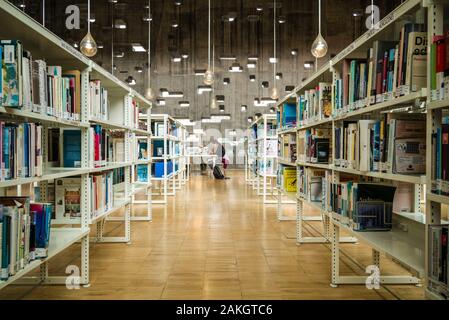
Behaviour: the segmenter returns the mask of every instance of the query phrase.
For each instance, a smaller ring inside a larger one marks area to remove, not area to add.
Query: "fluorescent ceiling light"
[[[189,101],[179,101],[178,103],[180,107],[190,107],[190,105]]]
[[[256,63],[254,62],[250,62],[250,60],[247,64],[247,68],[249,69],[253,69],[256,68]]]
[[[265,107],[267,106],[264,102],[263,104],[259,98],[255,98],[254,101],[254,103],[253,103],[255,107]]]
[[[104,47],[103,43],[101,42],[97,42],[97,45],[98,49],[103,49]]]
[[[211,115],[210,119],[213,120],[221,120],[219,121],[226,120],[231,120],[231,115],[229,114],[220,114],[216,115]]]
[[[252,61],[258,61],[258,57],[256,56],[251,56],[247,58],[249,59],[247,60]]]
[[[205,69],[195,69],[194,72],[196,76],[204,76],[204,75],[206,71]]]
[[[314,62],[312,61],[305,61],[304,63],[304,67],[305,69],[309,69],[313,68],[314,64]]]
[[[143,19],[143,21],[147,22],[152,21],[152,16],[151,14],[148,18],[148,16],[144,16]]]
[[[270,63],[274,64],[278,63],[278,58],[270,57],[269,60]]]
[[[268,97],[263,97],[260,101],[266,105],[273,104],[277,102],[277,99],[273,99]]]
[[[146,52],[146,49],[139,43],[133,43],[132,46],[132,51],[135,52]]]
[[[247,106],[246,105],[242,105],[241,107],[241,111],[244,112],[248,111],[247,110]]]
[[[243,68],[237,63],[233,63],[231,67],[229,67],[229,72],[237,73],[238,72],[242,72],[243,70]]]
[[[122,58],[126,55],[125,54],[123,51],[119,51],[114,54],[115,58]]]
[[[286,20],[285,16],[279,16],[278,21],[280,24],[284,24],[286,21]]]
[[[186,59],[190,56],[186,53],[182,53],[181,57],[184,59]]]
[[[183,59],[179,56],[174,56],[176,57],[172,57],[172,62],[177,63],[181,62],[182,60]]]
[[[223,57],[222,55],[219,59],[221,60],[234,61],[237,59],[236,56],[232,55],[226,56],[225,54]]]
[[[200,93],[200,95],[204,93],[205,92],[210,92],[212,91],[212,87],[208,85],[199,85],[197,91],[199,95]]]
[[[167,98],[182,98],[183,96],[183,92],[177,91],[169,91],[165,88],[161,88],[160,91],[162,97]]]
[[[166,103],[165,99],[157,99],[156,102],[157,105],[161,106],[165,106],[166,104]]]
[[[202,118],[201,121],[203,123],[214,123],[216,124],[221,123],[221,120],[214,119],[208,118]]]
[[[172,25],[173,28],[177,28],[179,25],[180,24],[176,21],[172,21],[171,27]]]

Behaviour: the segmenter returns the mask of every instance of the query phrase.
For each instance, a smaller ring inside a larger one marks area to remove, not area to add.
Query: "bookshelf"
[[[8,102],[2,104],[0,111],[4,123],[12,124],[10,128],[42,128],[41,135],[35,136],[41,147],[40,151],[33,156],[24,156],[23,169],[20,173],[3,177],[0,182],[0,195],[14,197],[24,196],[31,200],[46,203],[53,203],[57,217],[51,221],[48,245],[45,256],[24,263],[16,272],[0,282],[0,289],[14,282],[53,284],[66,284],[66,277],[50,276],[48,270],[49,260],[74,244],[80,242],[80,285],[89,286],[89,242],[96,242],[131,242],[130,197],[132,193],[130,182],[131,168],[137,164],[129,158],[131,144],[130,137],[134,134],[150,136],[151,132],[139,129],[136,122],[130,116],[139,109],[150,109],[151,103],[134,90],[99,66],[8,2],[1,0],[0,5],[0,24],[3,28],[3,39],[19,39],[21,44],[14,44],[14,49],[21,53],[22,48],[31,54],[33,59],[22,63],[28,66],[41,59],[50,67],[43,73],[49,77],[50,69],[55,72],[51,77],[52,81],[61,81],[59,71],[75,70],[75,74],[66,82],[74,91],[65,105],[55,100],[52,105],[37,96],[27,96],[31,87],[26,87],[24,79],[20,79],[19,85],[24,87],[23,95],[17,96],[24,101],[21,107],[14,107]],[[67,179],[78,180],[77,191],[79,214],[60,215],[56,204],[57,192],[66,185],[55,183]],[[122,144],[124,159],[120,160],[112,155],[112,149],[108,157],[100,155],[100,145],[94,141],[92,128],[100,128],[107,137],[115,130],[123,133]],[[77,131],[80,143],[76,150],[80,158],[68,159],[63,145],[56,163],[53,158],[55,145],[60,143],[50,142],[51,134],[59,134],[63,140],[66,132]],[[123,237],[109,237],[104,235],[105,225],[111,215],[121,210],[125,213],[122,219],[125,231]],[[103,108],[102,117],[97,117],[93,110],[91,87],[95,79],[108,96],[100,103]],[[100,186],[99,181],[115,188],[104,189],[106,206],[92,201],[92,184]],[[112,182],[112,172],[119,169],[125,172],[122,190],[117,190]],[[35,144],[28,145],[17,143],[15,158],[21,156],[24,149],[34,150]],[[40,275],[36,277],[27,277],[27,273],[40,267]],[[96,235],[90,239],[92,226],[96,224]],[[41,86],[40,78],[36,78],[34,84]],[[42,162],[33,162],[32,157],[40,158]],[[69,160],[76,164],[68,167]],[[144,163],[152,163],[150,158]],[[98,158],[92,154],[98,154]]]
[[[289,98],[284,99],[276,108],[278,150],[277,161],[277,181],[276,185],[277,193],[277,217],[279,221],[284,221],[295,220],[294,218],[290,218],[283,215],[283,204],[297,204],[296,177],[296,155],[297,157],[296,146],[297,141],[296,134],[297,117],[296,110],[297,101],[295,96],[289,96]]]
[[[166,114],[152,114],[150,118],[150,123],[152,132],[151,143],[151,152],[153,164],[151,179],[154,186],[152,195],[158,197],[158,199],[152,199],[152,204],[167,204],[168,196],[175,196],[177,191],[187,182],[187,163],[185,150],[186,144],[187,132],[185,126],[177,120]]]
[[[248,154],[246,166],[247,170],[248,181],[257,195],[262,197],[263,204],[276,204],[278,200],[269,199],[270,196],[275,197],[275,186],[277,159],[277,146],[276,123],[276,116],[271,114],[265,114],[253,121],[248,130],[249,134],[248,139]]]
[[[446,161],[447,153],[444,138],[447,128],[447,111],[449,107],[446,85],[441,86],[442,82],[447,83],[447,58],[443,58],[443,63],[441,63],[441,53],[440,48],[447,51],[447,23],[445,15],[448,8],[448,3],[434,1],[428,4],[427,8],[428,16],[428,37],[431,56],[428,60],[428,72],[427,85],[430,89],[427,98],[427,145],[431,146],[427,153],[426,164],[427,193],[425,225],[426,229],[426,259],[425,263],[426,269],[426,298],[440,300],[449,300],[447,258],[447,237],[444,241],[448,226],[447,212],[449,203],[447,191]]]
[[[384,158],[380,158],[373,167],[372,153],[355,152],[355,143],[362,145],[360,141],[355,139],[363,136],[366,125],[374,126],[369,130],[377,130],[383,119],[399,119],[390,123],[405,125],[401,120],[409,121],[414,120],[414,136],[399,136],[400,130],[393,127],[392,135],[393,147],[400,143],[400,139],[408,139],[421,148],[415,160],[423,160],[426,126],[427,130],[427,146],[432,145],[430,125],[435,125],[435,117],[427,112],[427,127],[425,119],[426,102],[432,94],[421,83],[423,75],[416,73],[410,81],[405,66],[403,79],[393,77],[399,67],[399,62],[395,61],[399,46],[404,46],[399,37],[399,32],[417,32],[413,36],[422,36],[423,29],[442,31],[431,24],[425,26],[426,20],[442,24],[442,7],[437,5],[427,12],[420,0],[410,0],[404,2],[378,23],[377,27],[367,32],[318,69],[314,74],[297,86],[293,92],[279,102],[278,106],[296,99],[298,116],[297,123],[297,194],[292,196],[297,198],[297,244],[330,242],[332,254],[331,265],[331,285],[336,286],[344,284],[365,284],[367,278],[363,276],[349,277],[341,275],[339,267],[340,243],[354,243],[359,240],[372,248],[373,264],[380,267],[380,255],[382,254],[404,266],[411,273],[404,275],[380,276],[382,284],[407,284],[420,285],[427,272],[426,237],[428,224],[439,219],[439,206],[428,207],[430,202],[449,203],[443,196],[427,194],[428,203],[425,211],[426,185],[430,185],[429,174],[431,170],[430,152],[427,153],[427,168],[412,166],[408,173],[394,157],[389,166],[386,153],[389,141],[385,139]],[[363,185],[373,183],[385,185],[385,188],[396,188],[407,194],[407,206],[403,204],[392,210],[392,228],[388,231],[356,231],[361,227],[346,215],[346,208],[337,207],[339,214],[331,208],[337,204],[330,201],[336,197],[335,188],[347,188],[352,185],[352,181],[357,182],[357,188],[377,188]],[[368,78],[369,64],[369,56],[384,40],[395,40],[396,51],[388,50],[392,73],[384,73],[386,83],[373,93],[366,89],[370,85],[357,80]],[[303,238],[304,209],[305,204],[320,211],[323,224],[323,233],[321,237]],[[448,105],[441,101],[432,101],[427,110],[438,110]],[[350,78],[356,72],[364,74],[366,78]],[[412,63],[427,63],[418,57]],[[368,153],[370,162],[368,168],[366,157]],[[340,237],[341,230],[348,236]],[[346,97],[348,88],[353,91]]]

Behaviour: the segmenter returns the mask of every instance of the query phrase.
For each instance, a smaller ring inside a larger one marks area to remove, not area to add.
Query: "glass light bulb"
[[[312,45],[311,52],[313,56],[317,58],[321,58],[325,56],[326,55],[328,50],[328,46],[321,34],[318,34],[317,38],[315,40]]]
[[[273,87],[272,90],[271,94],[271,98],[274,100],[277,100],[279,97],[279,93],[277,88],[275,87]]]
[[[145,95],[146,99],[150,100],[150,101],[154,100],[154,93],[151,87],[148,87],[145,92]]]
[[[204,77],[204,84],[207,85],[212,85],[214,82],[214,73],[209,69],[205,72]]]
[[[90,32],[88,32],[84,38],[82,40],[80,44],[80,50],[84,55],[88,57],[92,57],[96,55],[98,48],[96,43]]]
[[[210,106],[211,109],[217,109],[218,105],[217,107],[217,102],[215,98],[212,98]]]

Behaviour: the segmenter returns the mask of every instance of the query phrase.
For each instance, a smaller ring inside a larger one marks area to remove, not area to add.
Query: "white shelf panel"
[[[148,164],[152,162],[152,160],[150,159],[140,159],[142,160],[137,160],[133,162],[133,165],[135,165]]]
[[[381,253],[386,254],[394,258],[406,266],[417,272],[422,276],[424,276],[425,260],[425,244],[421,241],[405,236],[404,232],[395,230],[387,231],[358,232],[339,222],[334,219],[331,219],[333,223],[339,226],[340,228],[356,237],[358,240],[362,241]]]
[[[105,128],[117,130],[131,130],[130,127],[123,125],[124,124],[114,123],[114,122],[110,120],[106,120],[100,119],[91,118],[90,121],[90,122],[94,124],[98,124]]]
[[[305,130],[310,128],[332,123],[332,118],[326,118],[316,121],[309,121],[310,123],[305,124],[301,126],[298,126],[297,128],[298,132],[300,130]]]
[[[299,166],[310,167],[322,169],[329,170],[331,170],[331,168],[329,164],[310,163],[308,162],[296,161],[298,162],[296,164]]]
[[[51,125],[60,126],[79,127],[77,128],[86,127],[90,127],[89,123],[84,123],[79,121],[75,121],[67,120],[47,115],[19,109],[0,107],[0,113],[9,115],[11,116],[18,117],[25,120],[29,119],[35,122],[40,122],[44,124]]]
[[[266,139],[267,140],[276,140],[279,138],[276,136],[269,136],[265,138],[265,137],[258,138],[254,140],[249,141],[251,142],[255,142],[262,141]]]
[[[107,171],[124,167],[132,166],[134,164],[131,162],[125,162],[121,163],[106,163],[104,166],[96,168],[91,168],[89,171],[89,173],[96,173],[104,171]]]
[[[397,215],[405,218],[420,224],[425,224],[426,219],[426,215],[423,213],[405,212],[392,212]]]
[[[396,106],[412,103],[417,99],[423,99],[427,97],[426,88],[416,92],[411,93],[407,95],[395,98],[389,101],[384,102],[371,105],[363,107],[363,108],[348,112],[344,114],[337,116],[333,117],[333,121],[338,121],[368,113]]]
[[[132,132],[133,132],[137,135],[141,135],[145,137],[151,136],[152,135],[150,131],[142,130],[143,129],[138,129],[134,128],[133,130],[132,128]]]
[[[48,251],[48,257],[46,258],[33,261],[23,269],[5,281],[0,281],[0,290],[16,281],[39,266],[43,263],[54,257],[61,252],[73,244],[89,234],[90,230],[89,229],[85,230],[78,228],[52,228],[50,232],[50,239]]]
[[[106,211],[95,217],[91,218],[90,223],[91,224],[93,224],[102,219],[103,219],[111,214],[116,211],[119,210],[130,203],[130,199],[126,200],[121,201],[112,208]]]
[[[278,135],[295,134],[296,134],[297,128],[298,127],[291,127],[293,128],[285,129],[279,129],[277,133]]]
[[[449,99],[443,99],[445,100],[441,100],[433,101],[428,103],[427,108],[429,110],[441,109],[442,108],[449,107]]]
[[[24,178],[17,179],[0,182],[0,188],[4,188],[9,187],[26,184],[43,181],[53,180],[73,176],[89,173],[89,169],[64,168],[49,168],[44,171],[44,175],[40,177]]]
[[[296,163],[295,162],[291,162],[286,159],[278,157],[277,160],[278,158],[278,163],[281,164],[288,166],[296,167]]]
[[[358,175],[384,179],[387,180],[403,182],[415,184],[424,184],[426,183],[425,179],[425,175],[420,176],[414,175],[407,175],[387,173],[377,172],[364,172],[352,169],[333,166],[330,166],[331,169],[335,171],[340,172]]]
[[[426,199],[429,201],[431,201],[444,204],[449,205],[449,197],[444,195],[439,195],[429,192],[427,192]]]

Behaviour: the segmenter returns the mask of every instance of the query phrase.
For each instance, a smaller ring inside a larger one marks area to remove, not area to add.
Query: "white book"
[[[358,125],[359,139],[359,143],[358,147],[359,151],[359,171],[370,171],[370,156],[371,152],[370,131],[370,127],[377,121],[373,120],[359,120]]]

